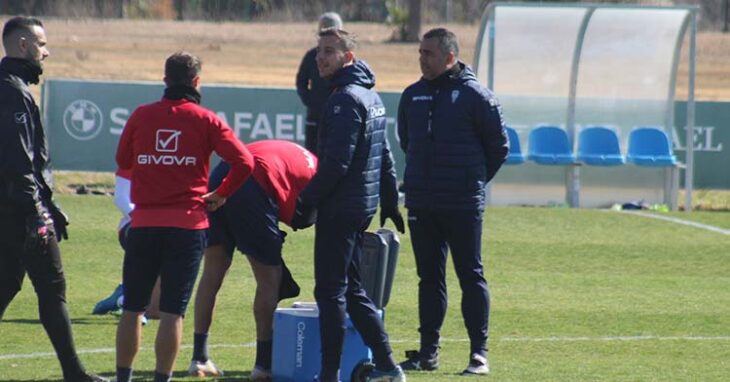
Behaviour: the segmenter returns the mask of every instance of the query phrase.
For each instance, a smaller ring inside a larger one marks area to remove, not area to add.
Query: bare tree
[[[406,33],[406,41],[415,42],[419,41],[421,32],[421,28],[423,15],[422,8],[422,0],[408,0],[408,21]]]

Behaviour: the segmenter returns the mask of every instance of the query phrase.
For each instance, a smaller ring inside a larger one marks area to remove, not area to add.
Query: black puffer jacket
[[[27,86],[28,82],[37,82],[38,69],[25,60],[5,57],[0,64],[0,212],[28,215],[35,214],[40,217],[42,201],[50,201],[52,197],[52,178],[45,132],[42,126],[40,111]]]

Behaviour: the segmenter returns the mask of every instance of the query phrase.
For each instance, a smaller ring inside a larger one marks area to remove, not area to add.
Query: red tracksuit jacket
[[[172,100],[163,97],[160,101],[138,107],[131,115],[125,126],[117,150],[116,159],[119,169],[132,171],[131,201],[136,205],[132,215],[132,227],[175,227],[187,229],[203,229],[208,227],[206,207],[202,197],[206,192],[211,152],[215,152],[231,165],[231,169],[216,192],[226,198],[237,189],[253,171],[254,158],[244,145],[235,137],[231,129],[211,111],[185,99]]]

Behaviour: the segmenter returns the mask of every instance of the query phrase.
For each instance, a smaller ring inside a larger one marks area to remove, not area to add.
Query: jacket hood
[[[347,66],[337,71],[330,81],[330,86],[334,88],[341,87],[352,84],[364,87],[369,89],[375,86],[375,75],[367,63],[361,60],[356,60],[353,65]]]

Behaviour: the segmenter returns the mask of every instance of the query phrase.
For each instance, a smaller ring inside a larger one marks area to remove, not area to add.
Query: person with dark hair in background
[[[307,107],[307,114],[305,124],[305,140],[304,145],[306,149],[313,153],[317,154],[317,148],[318,128],[320,121],[321,111],[331,91],[329,84],[327,79],[321,77],[318,70],[316,61],[317,47],[315,47],[306,52],[299,67],[296,77],[296,84],[297,92],[302,102]],[[319,17],[318,28],[318,33],[329,28],[342,29],[343,25],[341,18],[336,12],[326,12]]]
[[[355,39],[344,30],[327,29],[320,33],[317,57],[318,70],[322,77],[328,79],[333,90],[323,109],[319,145],[319,163],[317,171],[310,183],[300,194],[292,223],[293,228],[304,228],[316,222],[314,250],[315,272],[315,298],[319,311],[319,316],[322,359],[319,381],[328,382],[339,381],[340,365],[345,333],[345,312],[349,314],[353,324],[374,355],[375,368],[366,379],[370,382],[405,382],[405,376],[393,359],[387,333],[374,305],[361,286],[359,269],[364,235],[381,201],[381,227],[389,217],[400,232],[404,232],[404,223],[397,206],[398,198],[393,160],[386,134],[385,108],[378,94],[372,90],[375,84],[374,75],[366,62],[354,59]]]
[[[480,85],[471,69],[458,59],[458,44],[455,34],[443,28],[435,28],[424,34],[419,49],[422,78],[407,88],[401,96],[398,113],[398,132],[400,144],[406,155],[406,164],[404,180],[405,202],[419,281],[420,350],[407,352],[408,360],[400,364],[404,370],[433,370],[439,367],[438,354],[441,328],[446,314],[447,300],[445,269],[447,253],[450,249],[462,292],[461,311],[470,340],[470,360],[463,374],[489,374],[487,355],[488,324],[490,304],[488,287],[483,272],[481,245],[486,185],[495,175],[508,155],[509,145],[499,103],[491,92]]]
[[[246,255],[252,270],[256,283],[253,311],[256,324],[256,357],[254,366],[249,377],[253,381],[270,381],[272,377],[273,316],[280,300],[297,296],[300,291],[282,257],[282,250],[286,235],[279,227],[279,222],[289,225],[293,216],[297,197],[314,175],[317,167],[317,157],[297,143],[281,140],[262,140],[247,145],[256,162],[254,172],[247,182],[234,193],[223,207],[210,214],[210,241],[205,253],[203,273],[196,294],[193,356],[188,371],[193,376],[219,376],[224,373],[209,359],[207,348],[208,333],[211,325],[218,291],[229,268],[236,248]],[[229,166],[222,161],[212,172],[209,182],[209,190],[216,188],[229,170]]]
[[[66,284],[58,242],[68,238],[67,229],[68,219],[53,199],[53,183],[46,137],[38,107],[28,88],[28,84],[38,84],[42,69],[42,62],[49,54],[44,27],[40,19],[19,16],[9,19],[4,25],[2,38],[6,55],[0,63],[0,320],[10,303],[20,290],[26,271],[38,297],[39,317],[59,359],[65,381],[105,381],[106,379],[86,373],[76,352],[66,302]]]
[[[160,278],[160,322],[155,343],[156,363],[154,382],[169,382],[181,342],[183,318],[194,286],[203,252],[207,245],[208,211],[214,211],[224,204],[226,200],[250,175],[254,167],[254,157],[235,136],[230,128],[213,112],[199,105],[201,97],[199,92],[201,63],[197,57],[187,52],[177,52],[168,57],[165,63],[165,90],[162,100],[138,107],[129,118],[121,135],[116,155],[118,169],[131,172],[131,200],[135,205],[128,235],[123,268],[124,301],[123,312],[118,325],[116,341],[117,382],[131,382],[132,365],[141,341],[141,318],[150,302],[151,291],[158,277]],[[207,192],[210,155],[214,152],[230,164],[231,169],[217,189]]]

